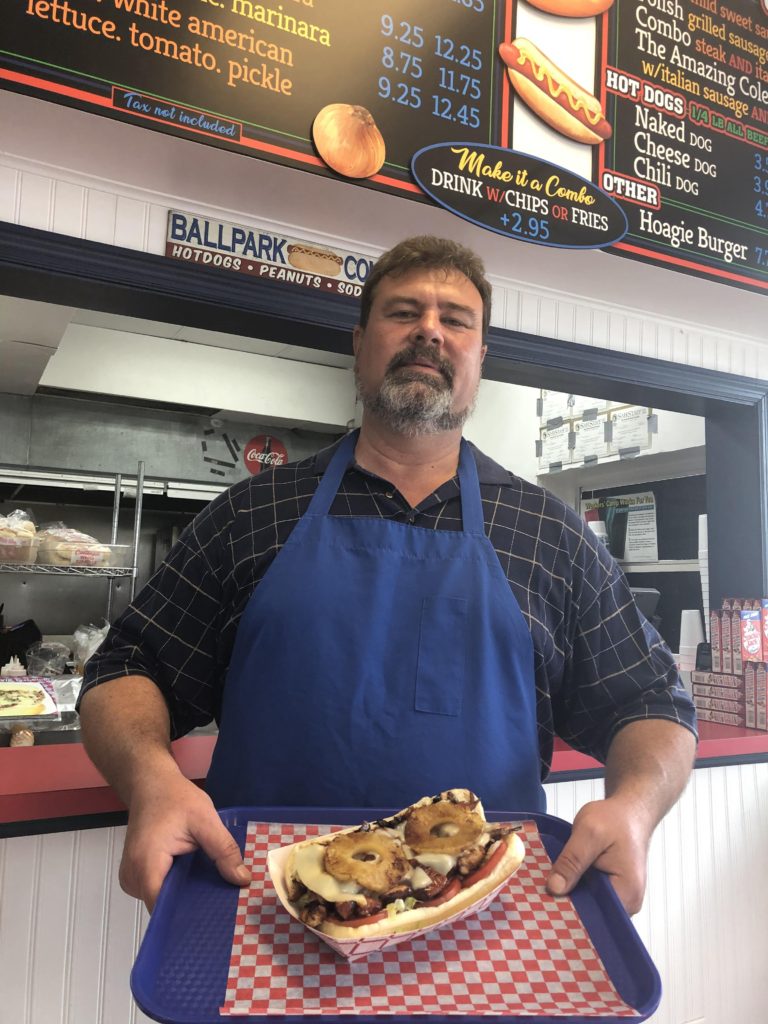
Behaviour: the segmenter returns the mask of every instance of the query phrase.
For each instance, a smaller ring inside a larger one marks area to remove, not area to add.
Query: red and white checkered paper
[[[244,857],[254,876],[250,888],[240,891],[223,1015],[407,1015],[424,1014],[530,1016],[633,1017],[639,1014],[620,999],[570,899],[548,895],[544,883],[552,865],[533,822],[526,822],[522,837],[526,846],[526,858],[511,882],[487,908],[439,930],[434,929],[358,960],[343,960],[325,942],[284,910],[268,876],[266,863],[269,850],[332,830],[327,826],[250,822]]]

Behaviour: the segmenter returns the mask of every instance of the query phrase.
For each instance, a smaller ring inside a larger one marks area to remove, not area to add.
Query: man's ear
[[[353,330],[353,354],[357,356],[362,340],[365,331],[361,325],[357,324]]]
[[[485,357],[487,353],[487,345],[483,345],[481,349],[481,365],[484,361]]]

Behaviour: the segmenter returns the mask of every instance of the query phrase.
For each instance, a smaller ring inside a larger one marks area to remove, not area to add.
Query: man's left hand
[[[563,895],[571,891],[587,869],[592,865],[610,875],[614,887],[628,914],[635,914],[640,910],[645,890],[647,858],[652,829],[637,812],[637,807],[617,797],[613,797],[585,804],[575,817],[571,836],[553,865],[547,884],[549,892],[556,895]]]
[[[686,728],[672,721],[657,719],[644,719],[626,724],[613,738],[606,758],[605,799],[588,803],[576,815],[571,836],[555,862],[547,883],[548,891],[559,896],[571,891],[588,867],[592,865],[609,874],[618,896],[629,914],[637,913],[642,905],[646,883],[648,849],[654,829],[681,794],[692,770],[696,746],[695,736]]]

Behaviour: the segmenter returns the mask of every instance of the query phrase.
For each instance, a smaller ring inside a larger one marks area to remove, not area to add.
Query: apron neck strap
[[[343,438],[328,465],[312,498],[309,506],[305,514],[311,516],[323,516],[327,515],[334,499],[337,494],[343,477],[347,469],[353,460],[355,448],[359,434],[359,429],[349,433]]]
[[[347,434],[340,443],[329,463],[312,498],[306,513],[309,516],[324,516],[328,514],[332,503],[339,490],[344,474],[353,460],[360,429]],[[484,526],[478,474],[474,458],[467,442],[462,437],[460,449],[458,474],[459,478],[463,529],[465,533],[484,535]]]
[[[462,437],[460,448],[458,475],[459,479],[463,529],[465,533],[483,536],[485,535],[483,514],[479,480],[475,460],[468,442]]]

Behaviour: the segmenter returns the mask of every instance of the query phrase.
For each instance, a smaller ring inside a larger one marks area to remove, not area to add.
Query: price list
[[[493,60],[496,20],[492,5],[480,0],[467,4],[444,0],[443,4],[420,5],[391,3],[378,17],[378,28],[381,44],[376,95],[371,101],[371,109],[388,144],[388,162],[405,172],[415,150],[449,139],[490,143],[494,134],[494,81],[498,74],[497,62]]]
[[[601,154],[600,184],[622,204],[629,221],[628,235],[613,250],[629,256],[651,256],[683,270],[758,290],[768,290],[768,17],[750,0],[616,0],[607,22],[607,62],[602,74],[613,135]]]

